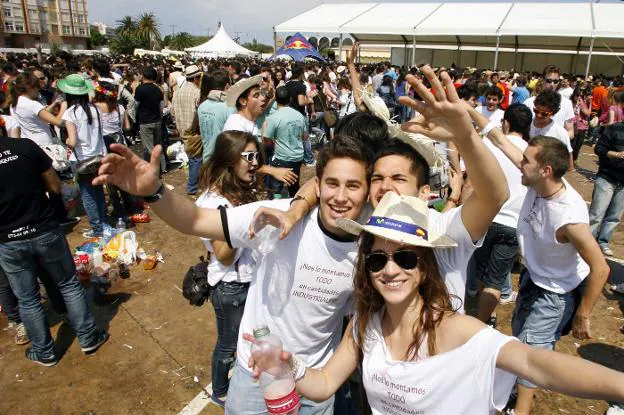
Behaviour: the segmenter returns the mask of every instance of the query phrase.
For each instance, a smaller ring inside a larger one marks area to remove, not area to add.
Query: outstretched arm
[[[577,357],[570,356],[565,354],[532,347],[517,341],[510,341],[502,347],[497,359],[497,367],[525,379],[543,388],[578,397],[605,400],[624,401],[624,374]]]
[[[425,135],[433,140],[449,142],[453,141],[464,160],[474,191],[462,207],[462,220],[473,241],[479,240],[485,234],[493,219],[509,196],[508,184],[499,164],[494,156],[483,143],[472,125],[469,115],[458,96],[452,81],[446,72],[441,73],[442,84],[430,67],[426,66],[421,69],[432,85],[435,95],[413,76],[408,75],[406,79],[424,101],[417,101],[408,97],[401,97],[400,102],[417,110],[424,118],[424,122],[407,122],[401,126],[404,130]]]
[[[111,152],[104,158],[97,177],[93,180],[93,185],[112,184],[127,192],[137,196],[149,196],[154,194],[158,191],[162,184],[159,178],[159,162],[162,149],[160,145],[156,146],[152,152],[150,162],[144,161],[128,148],[120,144],[111,144]],[[167,224],[182,233],[203,237],[213,240],[224,240],[224,233],[219,210],[199,208],[189,199],[163,188],[162,199],[150,205],[154,212]]]
[[[359,109],[362,103],[361,94],[361,86],[359,78],[359,73],[356,68],[354,63],[355,57],[357,54],[358,43],[354,41],[351,51],[347,51],[346,62],[347,60],[347,67],[349,71],[350,79],[351,84],[354,98],[354,102],[357,108]]]

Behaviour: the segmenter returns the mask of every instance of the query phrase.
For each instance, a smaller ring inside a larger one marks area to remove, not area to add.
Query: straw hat
[[[184,69],[184,76],[188,79],[196,78],[197,77],[201,75],[201,71],[199,67],[196,65],[190,65]]]
[[[245,78],[237,82],[227,90],[226,106],[231,107],[236,107],[236,103],[239,97],[246,91],[250,88],[256,86],[260,86],[263,80],[262,75],[256,75],[252,77]]]
[[[459,245],[446,235],[432,233],[429,221],[429,211],[426,202],[416,197],[410,196],[400,196],[393,192],[388,192],[384,196],[365,225],[361,225],[353,220],[343,218],[337,219],[337,225],[346,232],[357,235],[364,231],[380,237],[401,243],[417,246],[436,248],[446,248],[455,247]]]
[[[390,113],[388,108],[382,99],[378,96],[373,96],[368,93],[364,88],[361,95],[362,102],[372,114],[386,121],[390,120]]]
[[[342,65],[341,65],[337,67],[336,71],[339,73],[341,73],[345,71],[346,70],[346,66]]]
[[[173,66],[173,67],[177,69],[184,70],[184,66],[180,61],[176,61]]]
[[[89,93],[93,88],[92,82],[86,80],[82,75],[78,74],[71,74],[57,82],[57,87],[63,92],[72,95],[84,95]]]

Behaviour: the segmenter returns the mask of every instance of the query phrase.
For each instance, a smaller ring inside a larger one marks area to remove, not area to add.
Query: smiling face
[[[387,305],[410,304],[414,303],[418,296],[418,292],[419,287],[423,281],[423,275],[417,260],[415,265],[413,261],[407,261],[403,262],[398,258],[413,257],[415,252],[417,258],[419,252],[417,248],[381,238],[376,236],[370,254],[383,254],[387,255],[387,261],[382,269],[376,272],[369,270],[369,277],[374,289],[382,296]],[[402,268],[397,261],[402,265],[407,268]]]
[[[550,108],[542,105],[536,104],[534,107],[534,116],[535,114],[534,122],[535,126],[539,128],[543,128],[547,126],[551,123],[553,113]]]
[[[334,158],[327,162],[321,178],[317,178],[317,196],[319,197],[321,222],[329,231],[337,235],[346,235],[348,234],[337,226],[336,219],[343,218],[356,220],[360,214],[365,203],[368,193],[368,188],[365,163],[348,158]]]
[[[371,177],[370,194],[370,201],[374,209],[388,191],[392,191],[400,195],[421,197],[420,198],[426,201],[429,191],[429,185],[419,187],[418,179],[412,171],[412,161],[401,155],[389,155],[378,159],[375,163],[373,169],[373,173]]]
[[[244,183],[248,184],[252,183],[255,179],[255,174],[259,166],[257,157],[250,162],[247,158],[241,155],[240,159],[234,167],[234,171],[239,180]],[[258,152],[257,144],[249,142],[245,147],[243,152],[247,153],[250,152]]]

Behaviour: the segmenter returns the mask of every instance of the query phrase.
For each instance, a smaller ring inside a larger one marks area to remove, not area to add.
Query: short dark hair
[[[111,75],[111,67],[109,63],[105,60],[100,58],[94,60],[93,64],[93,68],[94,70],[99,76],[104,77],[110,77]]]
[[[428,185],[430,181],[430,166],[422,155],[411,146],[404,142],[396,138],[392,138],[384,144],[383,148],[375,155],[371,168],[373,169],[376,162],[380,159],[387,156],[398,155],[406,158],[411,161],[410,173],[416,177],[419,188],[425,185]]]
[[[561,72],[559,68],[553,65],[546,65],[541,76],[546,77],[547,74],[552,73],[556,73],[560,76]]]
[[[156,70],[152,66],[148,66],[144,68],[143,69],[142,74],[144,78],[150,81],[156,81],[158,76]]]
[[[460,86],[457,90],[458,95],[460,99],[467,100],[471,98],[472,97],[478,98],[479,94],[478,92],[477,85],[473,82],[466,82],[466,83]]]
[[[487,99],[488,96],[494,96],[498,97],[499,100],[502,100],[504,96],[503,91],[502,93],[501,89],[496,86],[490,86],[486,91],[484,95]]]
[[[210,75],[212,79],[212,89],[214,90],[223,91],[230,82],[229,76],[227,72],[223,70],[216,70]]]
[[[516,83],[520,86],[526,86],[527,82],[527,77],[523,75],[519,75],[516,80]]]
[[[342,118],[336,127],[335,132],[336,135],[343,135],[355,138],[368,148],[373,155],[382,147],[389,138],[388,126],[386,122],[380,118],[370,113],[357,111]]]
[[[292,68],[291,73],[291,79],[299,79],[303,74],[304,70],[303,66],[298,65],[294,65]]]
[[[534,103],[535,106],[539,105],[547,107],[553,114],[558,112],[560,108],[561,100],[561,96],[558,92],[554,91],[544,91],[536,96]]]
[[[289,105],[290,101],[290,95],[287,88],[285,86],[281,86],[276,89],[275,93],[275,97],[276,101],[279,105]]]
[[[233,68],[235,73],[239,75],[242,71],[242,66],[240,62],[236,61],[231,61],[229,65],[229,66]]]
[[[338,135],[324,147],[319,154],[316,166],[316,177],[320,180],[329,161],[336,158],[348,158],[358,162],[362,163],[367,173],[366,175],[367,185],[369,181],[368,167],[372,157],[372,155],[367,147],[362,145],[358,139],[343,135]]]
[[[504,116],[504,120],[508,122],[510,127],[510,132],[516,132],[522,134],[523,139],[528,142],[530,139],[530,127],[533,117],[531,110],[525,105],[517,103],[509,106],[505,112]]]
[[[564,176],[568,169],[569,165],[569,153],[566,145],[558,139],[553,137],[539,135],[532,138],[529,142],[529,146],[537,147],[541,147],[536,156],[536,161],[543,167],[548,165],[552,167],[554,177],[558,179]]]

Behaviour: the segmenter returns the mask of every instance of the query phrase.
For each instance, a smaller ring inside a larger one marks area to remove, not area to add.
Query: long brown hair
[[[248,143],[254,143],[257,147],[259,153],[258,164],[262,167],[262,151],[256,137],[252,134],[240,131],[225,131],[217,136],[213,153],[207,162],[203,164],[200,173],[200,177],[198,186],[201,191],[211,191],[219,194],[224,197],[235,206],[253,202],[257,200],[254,184],[243,183],[236,175],[234,168],[241,159],[241,155]]]
[[[406,360],[413,360],[417,358],[423,342],[426,338],[427,343],[428,355],[432,356],[436,354],[435,342],[436,338],[435,329],[439,326],[446,312],[454,312],[446,285],[440,274],[436,258],[432,248],[414,247],[418,255],[418,266],[422,279],[418,288],[422,304],[419,317],[413,329],[414,337],[406,353]],[[384,304],[384,300],[380,293],[374,288],[369,273],[365,268],[365,257],[370,253],[375,240],[375,236],[365,232],[360,239],[360,245],[355,278],[355,301],[357,316],[355,342],[363,353],[366,342],[366,329],[373,316],[381,310]]]
[[[16,106],[19,96],[25,94],[30,90],[34,88],[39,88],[39,79],[30,71],[24,71],[26,72],[19,73],[15,79],[10,82],[8,91],[9,95],[8,100],[9,105],[12,107]]]

